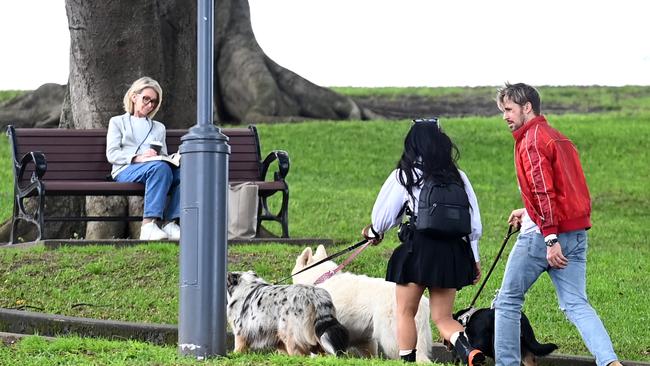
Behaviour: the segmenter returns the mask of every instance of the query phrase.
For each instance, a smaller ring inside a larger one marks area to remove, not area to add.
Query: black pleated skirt
[[[474,259],[470,244],[462,239],[435,239],[425,234],[415,231],[409,241],[399,245],[392,254],[387,267],[386,280],[400,284],[414,283],[428,287],[443,288],[454,288],[458,289],[471,284],[476,275]]]

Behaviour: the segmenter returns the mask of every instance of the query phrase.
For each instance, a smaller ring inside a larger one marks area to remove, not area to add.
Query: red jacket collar
[[[516,130],[512,132],[514,138],[517,142],[526,132],[526,131],[536,125],[543,124],[549,124],[543,115],[539,115],[530,120],[523,125],[523,126]]]

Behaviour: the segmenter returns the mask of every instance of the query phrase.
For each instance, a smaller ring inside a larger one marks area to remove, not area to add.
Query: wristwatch
[[[545,243],[547,247],[551,247],[557,243],[559,242],[557,238],[553,238],[545,241]]]

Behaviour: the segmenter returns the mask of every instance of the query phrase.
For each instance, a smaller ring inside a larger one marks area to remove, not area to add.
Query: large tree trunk
[[[80,0],[66,0],[71,37],[71,59],[69,87],[74,127],[79,128],[106,126],[110,117],[121,112],[122,96],[132,81],[144,75],[152,76],[161,83],[164,93],[164,101],[156,118],[164,122],[170,128],[188,127],[196,122],[196,9],[194,1],[174,0],[159,0],[155,2],[131,2],[126,0],[111,2],[88,2]],[[215,102],[217,114],[215,120],[233,123],[247,123],[281,119],[285,120],[310,118],[337,119],[364,118],[371,111],[363,111],[352,100],[309,82],[298,75],[278,65],[265,55],[259,46],[252,31],[248,0],[221,0],[216,3],[215,16]]]
[[[110,117],[122,113],[122,98],[131,83],[141,76],[150,76],[158,80],[163,88],[163,102],[156,119],[164,122],[168,128],[188,128],[196,123],[196,1],[174,0],[142,1],[99,1],[65,0],[71,40],[69,82],[61,116],[60,128],[106,128]],[[252,31],[248,0],[219,0],[215,8],[215,121],[235,123],[248,123],[280,120],[287,121],[311,119],[358,119],[371,117],[373,112],[362,109],[350,99],[318,86],[273,62],[260,48]],[[66,237],[71,231],[89,239],[96,238],[135,236],[138,230],[119,223],[89,223],[86,230],[79,224],[48,226],[48,237]],[[93,197],[86,200],[85,211],[89,215],[141,213],[142,200],[116,197],[110,199]],[[81,209],[75,200],[69,200],[68,209],[62,206],[58,216]]]
[[[216,104],[220,115],[223,119],[247,122],[262,121],[273,119],[288,120],[292,119],[301,120],[308,118],[333,119],[359,119],[365,117],[361,109],[350,99],[337,94],[328,89],[317,86],[294,73],[278,65],[264,54],[257,42],[252,30],[249,6],[246,0],[217,1],[216,19],[215,57],[217,80],[214,93],[219,96],[221,103]]]
[[[194,2],[174,1],[137,1],[90,2],[79,0],[66,0],[66,6],[71,38],[71,53],[68,98],[71,114],[62,115],[61,125],[73,128],[106,128],[110,117],[123,113],[122,99],[130,84],[139,77],[147,75],[156,78],[163,86],[163,102],[156,119],[165,122],[168,128],[188,127],[194,122],[195,78],[195,32],[192,26],[194,22]],[[128,199],[124,197],[88,197],[85,206],[86,214],[96,216],[107,215],[142,214],[142,200],[138,198]],[[114,222],[92,222],[87,225],[84,235],[88,239],[133,236],[124,223]],[[128,205],[130,200],[137,204]]]

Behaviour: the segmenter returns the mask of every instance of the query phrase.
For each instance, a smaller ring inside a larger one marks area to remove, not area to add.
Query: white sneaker
[[[180,226],[174,222],[172,221],[165,225],[162,229],[167,235],[169,239],[174,240],[180,240]]]
[[[141,225],[140,240],[162,240],[168,238],[168,234],[164,231],[159,228],[154,221]]]

